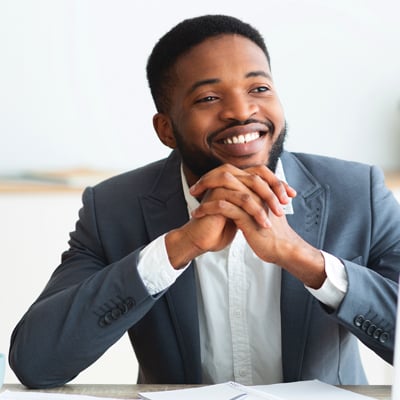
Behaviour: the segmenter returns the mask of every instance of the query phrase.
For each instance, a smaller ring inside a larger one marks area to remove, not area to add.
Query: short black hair
[[[147,67],[147,78],[153,99],[158,112],[166,112],[169,107],[169,100],[168,93],[173,83],[172,68],[180,57],[194,47],[209,38],[225,34],[235,34],[243,36],[249,39],[259,46],[265,54],[270,65],[270,59],[269,54],[263,38],[259,32],[249,24],[231,16],[221,15],[204,15],[182,21],[163,36],[156,44],[148,60]]]

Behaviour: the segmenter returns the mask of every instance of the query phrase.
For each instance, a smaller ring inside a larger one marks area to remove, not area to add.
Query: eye
[[[267,86],[259,86],[255,88],[250,91],[252,93],[262,93],[270,91],[270,88]]]
[[[212,95],[208,96],[207,96],[199,99],[194,102],[197,103],[205,103],[214,101],[218,99],[218,97],[214,96],[210,96]]]

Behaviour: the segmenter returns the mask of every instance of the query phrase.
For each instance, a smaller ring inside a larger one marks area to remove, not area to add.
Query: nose
[[[222,103],[222,108],[220,112],[220,118],[224,120],[237,121],[245,121],[249,119],[256,114],[259,110],[258,106],[254,99],[245,94],[237,94],[225,99]]]

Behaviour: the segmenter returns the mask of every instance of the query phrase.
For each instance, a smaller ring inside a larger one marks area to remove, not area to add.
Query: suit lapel
[[[326,227],[329,190],[318,182],[295,156],[289,153],[284,153],[282,159],[286,177],[290,185],[296,189],[297,195],[293,202],[294,214],[288,216],[288,221],[291,227],[304,239],[316,248],[322,248]],[[281,288],[281,310],[282,344],[283,375],[286,382],[300,380],[303,359],[307,338],[313,298],[301,282],[283,269]]]
[[[193,264],[191,265],[168,290],[164,296],[169,308],[172,322],[180,348],[185,374],[186,381],[192,383],[201,382],[200,344],[197,309],[196,287]],[[183,225],[188,221],[188,214],[181,183],[180,170],[180,157],[175,150],[167,160],[164,167],[155,183],[152,193],[140,199],[146,226],[150,240],[153,240],[166,232]]]

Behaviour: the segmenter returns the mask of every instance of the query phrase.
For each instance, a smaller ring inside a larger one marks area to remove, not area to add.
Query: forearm
[[[136,262],[137,254],[133,253],[120,261],[84,276],[85,272],[73,263],[54,275],[42,294],[25,315],[14,331],[10,349],[10,364],[21,382],[30,387],[47,387],[60,385],[70,380],[97,359],[151,308],[156,299],[148,294],[136,271]],[[54,292],[53,288],[59,285],[60,280],[67,282],[70,277],[71,273],[80,282]],[[110,323],[104,323],[104,318],[110,319]]]
[[[337,318],[340,323],[345,326],[367,346],[389,363],[393,363],[394,334],[396,315],[398,284],[394,281],[367,267],[359,265],[349,261],[344,261],[349,282],[349,289],[338,309],[332,313],[332,318]]]

